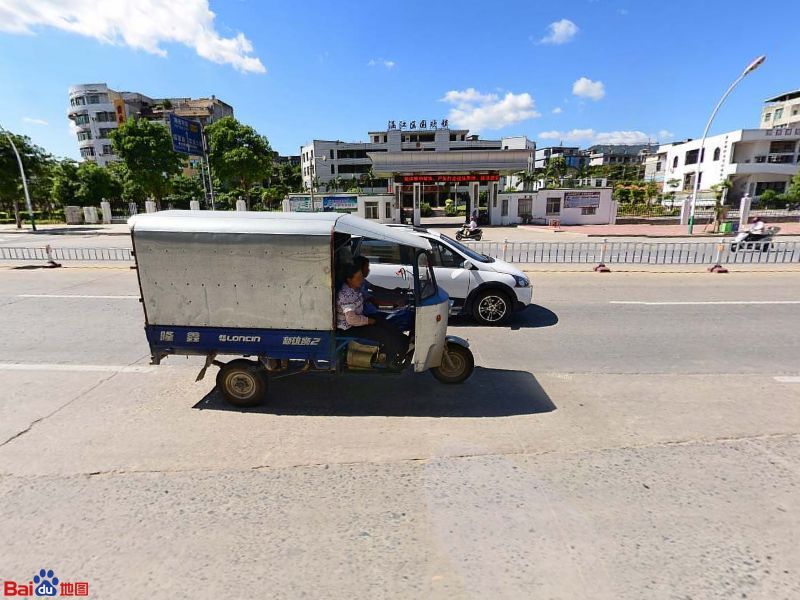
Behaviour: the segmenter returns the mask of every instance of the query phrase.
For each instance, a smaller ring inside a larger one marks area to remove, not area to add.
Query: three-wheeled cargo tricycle
[[[466,340],[446,335],[449,307],[448,295],[436,285],[427,239],[354,216],[336,213],[280,213],[201,211],[165,211],[134,216],[129,221],[152,364],[158,364],[168,355],[200,355],[206,360],[196,380],[201,380],[211,364],[221,367],[217,376],[217,389],[228,402],[241,407],[258,405],[266,396],[269,378],[312,370],[342,373],[396,373],[408,367],[419,373],[429,369],[441,383],[460,383],[470,376],[475,365]],[[414,252],[413,272],[402,274],[414,279],[406,301],[413,315],[408,354],[400,364],[389,364],[378,343],[358,337],[358,327],[337,333],[335,299],[342,271],[353,259],[353,249],[361,238],[384,242],[389,252],[393,246],[407,246]],[[226,363],[219,357],[240,356]]]

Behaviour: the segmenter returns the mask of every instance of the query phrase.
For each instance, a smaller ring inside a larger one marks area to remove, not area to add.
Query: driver
[[[343,276],[344,282],[337,294],[336,307],[336,318],[337,332],[371,340],[382,345],[387,355],[390,367],[399,368],[408,350],[409,340],[405,335],[381,319],[370,317],[364,314],[364,301],[361,290],[364,279],[361,269],[353,264],[345,266]]]
[[[412,314],[408,308],[403,307],[405,300],[398,291],[379,287],[372,284],[367,280],[370,273],[370,260],[364,256],[356,256],[353,261],[354,265],[361,270],[364,279],[361,287],[361,291],[364,302],[364,315],[378,319],[383,319],[401,331],[411,330]],[[393,307],[397,310],[390,312],[381,311],[378,307],[378,302],[375,296],[376,291],[386,298],[391,298]]]

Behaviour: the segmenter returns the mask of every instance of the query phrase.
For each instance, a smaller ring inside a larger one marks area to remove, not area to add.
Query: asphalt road
[[[426,374],[395,377],[306,375],[273,381],[271,403],[250,411],[231,410],[213,392],[213,374],[196,384],[197,362],[173,357],[159,367],[149,366],[134,273],[125,268],[0,269],[0,390],[0,578],[28,582],[40,567],[53,568],[62,581],[89,581],[91,598],[476,598],[619,599],[800,598],[800,285],[798,273],[666,274],[536,273],[533,307],[502,329],[482,329],[461,318],[450,325],[454,333],[470,339],[478,368],[468,384],[447,388]]]

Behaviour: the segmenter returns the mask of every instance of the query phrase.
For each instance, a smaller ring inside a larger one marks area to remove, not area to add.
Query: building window
[[[103,155],[109,155],[113,154],[113,150],[112,145],[108,144],[104,144],[106,145],[103,145]]]
[[[586,216],[591,215],[595,215],[596,213],[596,208],[598,207],[592,206],[589,206],[585,207],[581,207],[581,215]]]
[[[376,135],[374,136],[373,137],[373,143],[379,143],[380,141],[380,136]]]
[[[89,124],[90,120],[88,114],[79,114],[74,117],[74,120],[75,124],[80,125]]]
[[[675,156],[673,160],[673,163],[672,168],[675,169],[679,166],[678,165],[679,160],[678,156]]]
[[[685,165],[696,164],[698,161],[699,149],[694,150],[686,151],[685,158]],[[705,151],[704,147],[702,155],[700,159],[700,163],[704,161]]]
[[[78,141],[82,141],[91,140],[92,136],[91,131],[82,131],[77,134]]]
[[[601,179],[596,179],[595,182],[595,187],[603,187],[603,180]]]
[[[774,119],[777,120],[781,119],[783,116],[783,108],[779,108],[775,110],[774,115]]]
[[[329,152],[329,157],[330,159],[334,159],[335,158],[334,153],[334,149],[330,149]]]
[[[720,160],[721,151],[719,147],[715,148],[713,156],[713,161],[717,161]]]
[[[656,164],[655,172],[660,172],[662,169],[662,162],[658,161]]]
[[[775,181],[771,182],[757,182],[755,189],[755,195],[759,196],[768,190],[772,190],[778,193],[783,193],[787,185],[787,182],[780,182]]]
[[[772,116],[770,112],[768,112],[764,114],[764,121],[766,122],[771,120],[771,116]]]
[[[95,157],[95,152],[93,147],[86,147],[80,149],[80,153],[83,158]]]
[[[365,202],[365,219],[378,219],[378,206],[377,202]]]
[[[501,203],[501,216],[503,217],[507,217],[508,215],[509,203],[508,199],[504,198]]]
[[[561,197],[548,197],[546,201],[546,215],[560,215],[561,203]]]
[[[792,106],[792,116],[794,116],[800,113],[800,104],[798,104]]]
[[[391,202],[387,202],[386,205],[386,218],[391,220],[392,216],[392,207]]]
[[[100,128],[98,132],[98,138],[101,139],[108,139],[111,132],[114,131],[114,128]]]
[[[335,175],[335,165],[332,164],[330,167],[330,173],[331,175]]]

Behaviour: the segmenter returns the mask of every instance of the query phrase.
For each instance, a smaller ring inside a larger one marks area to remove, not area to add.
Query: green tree
[[[85,161],[78,166],[76,173],[76,178],[78,186],[75,192],[75,200],[79,206],[98,206],[103,199],[110,201],[120,197],[122,192],[122,185],[113,175],[111,171],[91,161]]]
[[[141,206],[147,197],[147,192],[138,181],[134,178],[124,162],[112,162],[107,168],[114,178],[121,186],[121,197],[124,202],[133,202]]]
[[[550,157],[545,170],[545,184],[549,187],[557,187],[561,184],[561,180],[565,175],[567,168],[566,161],[563,156]]]
[[[15,154],[4,132],[0,136],[0,209],[14,213],[17,228],[21,227],[20,202],[24,202],[23,188],[19,168]],[[38,181],[51,170],[52,160],[45,150],[31,142],[30,138],[14,134],[9,132],[20,155],[29,185],[29,189],[34,210],[49,201],[49,192],[44,199],[39,194],[43,191]]]
[[[188,177],[182,174],[174,175],[170,182],[170,193],[164,197],[164,201],[167,205],[177,209],[189,209],[191,200],[201,201],[205,196],[205,192],[202,181],[199,175]]]
[[[169,189],[170,177],[180,172],[182,161],[180,155],[173,151],[170,133],[163,125],[142,119],[129,119],[110,134],[115,152],[124,162],[131,182],[146,194],[153,197],[159,205]]]
[[[794,176],[789,185],[784,195],[787,201],[795,202],[800,201],[800,170]]]
[[[262,182],[271,175],[273,154],[266,137],[258,134],[254,128],[243,124],[231,116],[223,118],[208,126],[206,132],[208,136],[209,156],[215,176],[242,189],[249,206],[251,190],[255,184]]]
[[[59,162],[55,167],[52,182],[52,187],[50,193],[52,201],[57,205],[61,207],[75,205],[77,201],[76,195],[79,185],[77,175],[78,165],[74,160],[66,159]]]
[[[715,203],[714,208],[713,232],[717,234],[721,223],[727,214],[727,207],[723,206],[723,201],[728,190],[732,188],[733,185],[731,179],[725,179],[725,180],[711,186],[711,189],[714,194]]]

